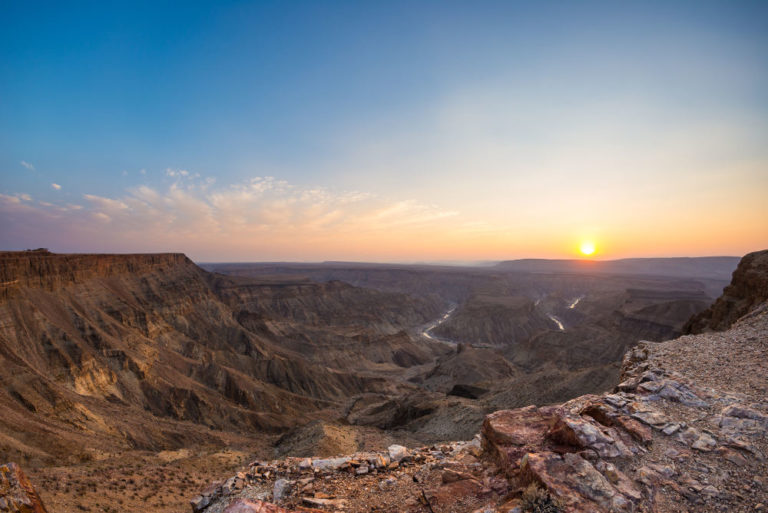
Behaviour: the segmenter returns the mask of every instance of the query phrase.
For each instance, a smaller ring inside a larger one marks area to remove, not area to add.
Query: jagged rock
[[[561,456],[552,452],[528,453],[520,464],[524,482],[540,482],[556,500],[568,508],[569,512],[585,512],[633,511],[635,502],[622,494],[589,462],[577,454],[568,453]],[[634,491],[632,495],[637,496],[638,492]]]
[[[715,448],[717,444],[713,437],[706,433],[701,433],[700,437],[690,446],[694,449],[707,452]]]
[[[242,490],[244,483],[244,479],[239,476],[233,476],[225,481],[222,487],[222,494],[229,495],[238,491]]]
[[[549,407],[539,408],[532,406],[511,410],[501,410],[487,416],[482,426],[482,444],[485,451],[489,452],[502,468],[514,469],[518,467],[520,460],[526,453],[537,450],[545,445],[546,434],[555,417],[554,408]]]
[[[650,393],[649,399],[654,400],[660,398],[678,402],[687,406],[703,408],[708,406],[707,402],[703,400],[699,396],[692,388],[685,384],[671,379],[663,379],[658,381],[648,382],[644,382],[637,386],[637,390]]]
[[[757,421],[762,424],[768,425],[768,415],[747,407],[736,405],[731,405],[724,408],[720,413],[725,416],[746,419],[751,419]]]
[[[201,495],[194,498],[190,501],[191,506],[194,513],[198,513],[203,511],[210,505],[212,501],[212,496],[207,496]]]
[[[630,479],[614,465],[611,463],[603,461],[599,461],[595,466],[597,470],[601,472],[606,479],[623,495],[631,500],[636,502],[642,500],[642,495],[635,485],[635,483]]]
[[[669,418],[661,412],[647,408],[647,406],[643,405],[638,407],[639,409],[630,414],[631,416],[636,419],[659,430],[669,424]]]
[[[608,432],[609,428],[602,428],[598,425],[587,420],[590,417],[572,417],[565,415],[557,415],[554,425],[548,433],[548,437],[557,442],[567,445],[594,450],[601,458],[613,458],[632,455],[632,453],[622,441],[617,438],[613,438]]]
[[[640,466],[635,472],[635,479],[639,482],[644,484],[648,487],[654,486],[662,481],[662,477],[655,471],[647,466]]]
[[[652,463],[648,463],[648,467],[658,474],[668,479],[674,476],[676,473],[675,469],[670,466],[666,465],[661,465]]]
[[[678,440],[694,449],[701,451],[708,452],[712,450],[717,446],[717,442],[709,433],[701,432],[694,428],[689,427],[677,435]]]
[[[716,451],[721,457],[730,462],[740,466],[747,465],[748,463],[747,459],[740,453],[734,450],[730,449],[726,447],[719,447]]]
[[[16,463],[10,462],[0,466],[0,511],[12,513],[48,513],[35,489],[22,470]]]

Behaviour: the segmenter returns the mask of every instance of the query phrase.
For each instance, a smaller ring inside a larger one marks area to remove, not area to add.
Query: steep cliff
[[[768,250],[764,250],[747,254],[740,262],[737,268],[733,273],[731,284],[725,288],[722,295],[714,304],[704,311],[690,319],[684,328],[685,333],[694,334],[709,331],[721,331],[729,328],[734,322],[747,313],[758,304],[768,299]]]

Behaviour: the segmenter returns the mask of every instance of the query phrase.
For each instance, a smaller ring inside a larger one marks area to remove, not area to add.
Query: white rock
[[[323,470],[335,470],[351,460],[351,458],[347,457],[340,457],[336,458],[318,459],[312,460],[312,467],[316,469]]]
[[[273,501],[276,503],[282,501],[286,497],[290,490],[292,485],[291,481],[284,479],[279,479],[275,481],[273,491]]]
[[[408,457],[408,449],[403,446],[394,444],[390,446],[389,445],[388,450],[389,456],[392,461],[400,462],[402,460]]]

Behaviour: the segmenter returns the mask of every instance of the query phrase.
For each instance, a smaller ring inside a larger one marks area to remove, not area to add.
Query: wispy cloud
[[[185,177],[190,175],[189,171],[182,169],[177,169],[167,168],[166,171],[166,175],[170,177]]]
[[[155,251],[180,250],[213,258],[296,258],[303,254],[310,259],[322,254],[327,257],[352,257],[353,248],[376,242],[386,244],[386,238],[421,240],[425,234],[446,231],[447,223],[456,221],[458,212],[411,200],[393,200],[360,191],[342,191],[319,187],[303,187],[270,177],[258,177],[236,184],[215,187],[215,181],[208,179],[193,179],[194,174],[175,172],[176,181],[164,189],[143,185],[129,189],[117,197],[86,194],[75,204],[27,203],[32,200],[25,195],[0,196],[0,214],[18,220],[16,235],[35,233],[37,238],[52,238],[48,246],[65,248],[70,251]]]
[[[62,186],[56,183],[52,183],[51,186],[53,189],[57,190],[61,190]]]
[[[28,169],[28,170],[35,171],[35,169],[34,165],[30,163],[23,160],[19,163],[24,167]]]

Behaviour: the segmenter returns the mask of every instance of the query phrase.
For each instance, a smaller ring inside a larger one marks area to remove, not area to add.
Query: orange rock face
[[[48,513],[34,488],[19,466],[15,463],[11,462],[0,466],[0,511],[12,513]]]

